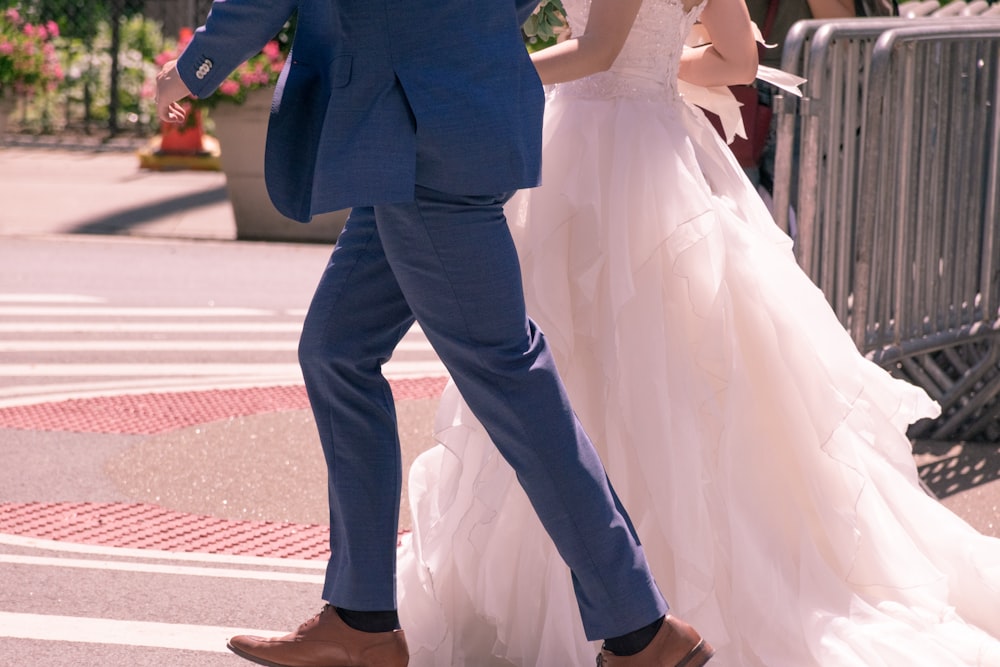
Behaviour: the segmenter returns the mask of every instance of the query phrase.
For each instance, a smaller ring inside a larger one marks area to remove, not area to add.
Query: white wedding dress
[[[626,44],[611,71],[553,89],[545,113],[543,186],[517,194],[507,212],[521,254],[528,310],[549,338],[570,396],[639,532],[654,573],[674,612],[692,624],[718,649],[712,667],[1000,667],[1000,541],[982,536],[922,491],[904,428],[938,409],[923,392],[890,376],[861,357],[820,293],[795,264],[790,244],[705,118],[681,99],[674,86],[683,42],[699,10],[686,13],[679,0],[645,0]],[[535,667],[592,666],[597,649],[584,638],[570,577],[513,475],[451,384],[436,417],[439,445],[420,456],[410,472],[410,499],[415,527],[399,550],[398,589],[401,619],[416,667],[517,665]],[[571,26],[579,31],[585,23],[589,0],[564,0]]]

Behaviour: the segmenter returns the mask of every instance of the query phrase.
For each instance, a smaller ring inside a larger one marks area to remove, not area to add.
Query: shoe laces
[[[335,608],[328,604],[326,604],[319,612],[309,619],[299,625],[297,632],[301,632],[305,627],[320,617],[329,610],[335,612]]]
[[[603,667],[606,663],[603,657],[603,654],[599,653],[596,658],[596,667]]]

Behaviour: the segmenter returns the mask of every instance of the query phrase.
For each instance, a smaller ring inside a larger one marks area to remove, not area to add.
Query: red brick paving
[[[183,513],[148,504],[67,502],[56,503],[33,502],[29,503],[0,503],[0,532],[29,537],[82,544],[168,551],[318,560],[329,558],[329,530],[327,526],[295,524],[284,522],[240,521]]]
[[[152,435],[219,420],[285,410],[296,410],[309,408],[304,386],[276,386],[272,387],[111,396],[68,400],[46,403],[0,408],[0,428],[89,433]],[[445,377],[390,380],[394,396],[398,400],[433,398],[440,395],[446,383]]]
[[[325,560],[329,557],[329,527],[281,522],[241,521],[179,512],[148,504],[69,502],[34,502],[26,503],[0,503],[0,533],[85,544],[170,551],[285,558]],[[89,433],[151,435],[223,419],[286,410],[308,409],[308,402],[303,385],[256,388],[109,396],[0,408],[0,428]],[[447,378],[421,378],[389,381],[396,400],[439,397]]]
[[[240,521],[174,511],[150,504],[131,503],[48,502],[0,503],[0,533],[80,544],[191,553],[235,555],[326,561],[329,557],[329,527],[321,525],[260,521]]]

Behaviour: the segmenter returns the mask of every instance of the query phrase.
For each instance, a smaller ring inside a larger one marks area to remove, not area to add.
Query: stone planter
[[[211,109],[210,116],[214,123],[214,133],[219,142],[221,167],[226,176],[227,190],[233,209],[238,239],[298,242],[335,242],[341,232],[349,210],[344,210],[316,216],[306,225],[283,216],[275,209],[267,194],[264,179],[264,158],[266,134],[271,98],[271,90],[258,90],[250,94],[244,105],[222,103]]]
[[[6,131],[9,118],[11,117],[15,110],[16,104],[13,98],[10,97],[0,96],[0,142],[4,141]]]

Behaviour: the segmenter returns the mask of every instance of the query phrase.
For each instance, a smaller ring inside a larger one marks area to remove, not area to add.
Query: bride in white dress
[[[922,491],[904,430],[910,422],[937,414],[937,407],[922,391],[891,377],[861,356],[819,292],[797,266],[784,236],[709,123],[676,92],[684,40],[701,12],[722,11],[735,0],[710,0],[689,10],[678,0],[644,0],[621,52],[608,71],[553,88],[545,115],[543,186],[517,194],[506,211],[521,255],[528,311],[547,334],[572,400],[638,530],[655,575],[674,613],[691,623],[714,645],[719,667],[998,667],[1000,658],[1000,541],[982,536]],[[400,549],[398,580],[401,619],[416,667],[513,665],[543,667],[592,664],[598,648],[584,638],[569,575],[513,475],[451,384],[442,397],[436,428],[440,444],[419,457],[409,476],[414,530]],[[586,27],[591,0],[564,0],[573,34]]]

